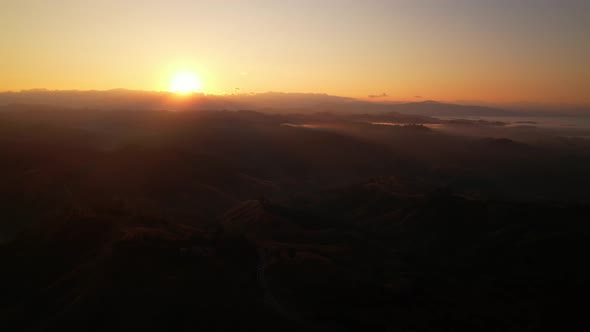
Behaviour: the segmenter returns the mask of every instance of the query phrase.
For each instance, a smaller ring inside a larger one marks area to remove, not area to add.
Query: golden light
[[[176,74],[172,79],[170,87],[170,91],[176,93],[188,93],[197,92],[201,90],[202,86],[200,82],[196,76],[190,73],[185,72],[181,72]]]

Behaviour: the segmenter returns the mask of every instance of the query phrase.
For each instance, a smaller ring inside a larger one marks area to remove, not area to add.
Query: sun
[[[196,76],[191,73],[186,72],[182,72],[176,74],[171,81],[170,90],[171,92],[184,94],[188,93],[197,92],[201,90],[202,86],[200,82]]]

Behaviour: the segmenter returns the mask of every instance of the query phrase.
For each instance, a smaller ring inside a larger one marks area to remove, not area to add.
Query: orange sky
[[[374,100],[411,100],[417,96],[444,101],[463,100],[502,102],[590,103],[590,2],[581,0],[561,1],[459,1],[442,0],[424,1],[261,1],[96,1],[90,4],[80,1],[36,1],[23,0],[2,2],[0,8],[0,91],[36,88],[63,89],[101,89],[122,88],[167,91],[176,72],[187,72],[198,76],[206,93],[256,92],[274,91],[291,92],[317,92],[361,98],[384,93],[388,96]]]

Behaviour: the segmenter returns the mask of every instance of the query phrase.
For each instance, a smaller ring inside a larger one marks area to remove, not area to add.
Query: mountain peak
[[[419,102],[417,103],[424,104],[441,104],[443,103],[433,100],[426,100],[424,101]]]

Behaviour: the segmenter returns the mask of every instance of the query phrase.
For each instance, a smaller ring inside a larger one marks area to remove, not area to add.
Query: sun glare
[[[179,73],[174,76],[171,82],[170,91],[176,93],[183,93],[181,94],[196,92],[200,91],[202,89],[202,85],[196,76],[190,73],[182,72],[184,73]]]

